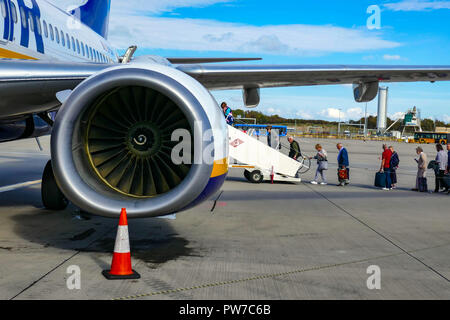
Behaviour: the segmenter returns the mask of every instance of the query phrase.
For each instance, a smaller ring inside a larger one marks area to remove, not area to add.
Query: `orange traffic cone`
[[[109,280],[132,279],[139,279],[140,275],[132,269],[131,264],[131,259],[128,228],[127,217],[126,209],[122,209],[116,239],[113,257],[112,261],[111,270],[105,270],[101,273]]]

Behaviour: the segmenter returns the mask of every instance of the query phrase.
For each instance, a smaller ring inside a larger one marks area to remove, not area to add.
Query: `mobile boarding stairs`
[[[277,148],[275,149],[262,142],[250,135],[231,126],[228,126],[229,131],[228,135],[229,139],[229,165],[230,169],[237,168],[245,169],[244,175],[247,180],[253,183],[260,183],[264,181],[278,181],[299,183],[303,180],[298,175],[308,171],[310,167],[310,162],[308,158],[302,158],[297,161],[282,153]],[[309,161],[309,164],[305,163]]]

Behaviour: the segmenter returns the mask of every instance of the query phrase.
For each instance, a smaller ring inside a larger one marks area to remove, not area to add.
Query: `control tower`
[[[414,105],[414,108],[408,110],[404,117],[402,125],[402,136],[405,136],[405,133],[409,131],[416,132],[422,132],[420,116],[420,111]]]

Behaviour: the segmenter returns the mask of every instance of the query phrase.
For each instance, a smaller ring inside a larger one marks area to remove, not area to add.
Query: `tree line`
[[[313,125],[336,126],[338,125],[338,121],[317,120],[285,118],[278,115],[266,115],[259,111],[236,109],[232,111],[234,116],[239,122],[239,117],[244,118],[255,118],[258,124],[284,124],[288,125],[292,124],[303,125]],[[431,119],[423,119],[421,123],[423,131],[434,131],[436,127],[445,127],[450,125],[438,120],[435,121]],[[368,129],[377,129],[377,116],[368,116]],[[364,124],[366,118],[362,117],[361,119],[355,120],[350,120],[349,123],[354,124]],[[400,121],[394,125],[391,130],[400,130],[403,122]],[[396,121],[387,117],[387,122],[388,128]]]

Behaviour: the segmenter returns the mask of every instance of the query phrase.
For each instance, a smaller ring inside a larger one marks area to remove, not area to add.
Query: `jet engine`
[[[52,166],[56,182],[63,194],[76,205],[87,212],[108,217],[118,217],[122,208],[126,207],[129,217],[155,217],[175,213],[196,205],[207,199],[221,187],[228,171],[228,147],[227,127],[219,106],[208,90],[191,77],[171,67],[154,64],[132,64],[109,68],[94,75],[83,82],[74,90],[63,104],[56,118],[51,141]],[[189,139],[179,140],[183,136],[183,132]],[[190,148],[180,148],[181,143]],[[183,160],[174,160],[174,156]]]

